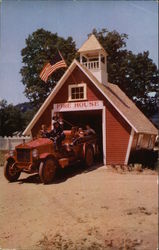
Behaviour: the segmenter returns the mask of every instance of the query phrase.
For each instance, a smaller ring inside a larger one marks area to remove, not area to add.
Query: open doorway
[[[100,153],[100,161],[103,161],[103,142],[102,123],[102,110],[91,110],[87,111],[77,111],[63,112],[61,113],[63,118],[64,124],[64,130],[70,130],[72,126],[76,126],[80,128],[85,129],[85,126],[88,124],[94,129],[97,135]]]

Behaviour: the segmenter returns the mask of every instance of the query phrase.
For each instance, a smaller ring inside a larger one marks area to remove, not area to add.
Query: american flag
[[[67,66],[60,52],[58,50],[55,55],[50,62],[47,63],[42,70],[40,74],[40,78],[45,82],[47,82],[49,76],[55,71],[60,68],[67,67]]]

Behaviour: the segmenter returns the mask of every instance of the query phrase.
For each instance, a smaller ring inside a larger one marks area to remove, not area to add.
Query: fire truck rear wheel
[[[86,149],[85,156],[85,163],[86,167],[91,167],[94,163],[94,152],[93,147],[89,145]]]
[[[39,175],[42,182],[42,183],[47,184],[51,183],[52,182],[56,172],[56,164],[54,160],[50,158],[49,158],[44,161],[40,163],[39,171]]]
[[[13,182],[17,180],[19,177],[21,173],[20,170],[19,172],[15,164],[14,160],[8,160],[10,161],[6,161],[4,168],[4,175],[9,182]]]

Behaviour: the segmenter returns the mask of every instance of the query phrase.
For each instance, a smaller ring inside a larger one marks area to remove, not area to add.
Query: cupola
[[[101,84],[107,85],[108,81],[107,70],[107,53],[97,39],[93,33],[82,46],[78,51],[80,54],[80,63],[86,67],[98,80]]]

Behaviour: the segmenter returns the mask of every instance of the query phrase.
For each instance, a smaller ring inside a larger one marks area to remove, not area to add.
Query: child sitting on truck
[[[48,132],[46,128],[46,126],[47,125],[43,124],[42,123],[40,133],[40,137],[45,138],[49,137],[48,136]]]

